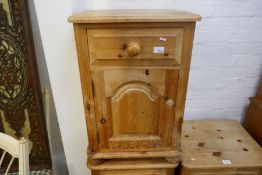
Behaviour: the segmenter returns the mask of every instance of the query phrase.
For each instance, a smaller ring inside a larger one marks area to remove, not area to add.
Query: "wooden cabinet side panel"
[[[258,91],[256,96],[260,98],[262,98],[262,81],[260,81],[260,83]]]
[[[173,130],[172,147],[175,148],[179,148],[183,120],[184,114],[185,105],[187,89],[188,81],[190,66],[192,51],[194,35],[195,27],[195,23],[187,23],[189,24],[185,24],[184,37],[183,50],[182,57],[181,68],[179,72],[178,88],[177,93],[177,101],[175,111],[175,125]]]
[[[165,88],[164,92],[164,96],[165,100],[164,102],[160,104],[160,112],[159,123],[158,130],[159,128],[159,133],[162,139],[162,146],[165,147],[170,147],[172,143],[172,140],[171,140],[173,132],[175,115],[175,106],[177,102],[177,97],[178,79],[179,75],[178,70],[166,70]]]
[[[104,75],[104,71],[91,71],[91,77],[93,82],[93,86],[94,90],[93,89],[94,94],[95,114],[95,118],[97,129],[97,134],[100,136],[96,139],[99,139],[98,143],[99,145],[99,150],[104,149],[109,147],[108,143],[108,139],[112,136],[112,129],[111,114],[109,110],[107,109],[109,108],[108,103],[109,105],[108,100],[105,96],[105,88]]]
[[[93,96],[92,82],[91,80],[89,60],[88,45],[87,39],[86,30],[85,26],[80,24],[74,24],[75,34],[76,43],[78,58],[79,67],[81,80],[82,89],[84,106],[88,133],[89,143],[89,149],[92,153],[98,150],[98,144],[97,131],[95,118],[95,114]]]
[[[260,146],[262,146],[262,127],[261,129],[262,121],[262,100],[254,98],[251,98],[251,101],[249,106],[247,112],[245,119],[243,123],[244,128],[248,131],[251,136],[257,141]]]

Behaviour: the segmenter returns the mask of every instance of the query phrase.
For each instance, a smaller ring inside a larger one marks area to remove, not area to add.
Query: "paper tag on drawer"
[[[160,37],[160,41],[165,41],[163,42],[167,41],[167,38],[163,37]]]
[[[165,48],[163,47],[154,47],[153,49],[153,53],[164,53],[165,52]]]

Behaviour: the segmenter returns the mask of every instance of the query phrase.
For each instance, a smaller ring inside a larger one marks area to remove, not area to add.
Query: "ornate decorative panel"
[[[29,15],[26,0],[0,0],[0,131],[8,134],[16,138],[24,137],[30,139],[30,147],[31,151],[30,156],[30,169],[46,168],[50,168],[51,164],[50,154],[42,106],[40,89],[34,50],[31,33]]]

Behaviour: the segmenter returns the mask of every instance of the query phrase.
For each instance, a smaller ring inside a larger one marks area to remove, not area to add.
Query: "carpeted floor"
[[[30,175],[52,175],[52,171],[50,170],[48,170],[44,169],[44,170],[30,171]],[[17,172],[15,173],[8,173],[8,175],[19,175],[19,173]],[[4,175],[2,174],[0,174],[0,175]]]

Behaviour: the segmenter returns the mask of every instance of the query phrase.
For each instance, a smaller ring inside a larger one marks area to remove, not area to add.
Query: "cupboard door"
[[[172,138],[172,130],[175,114],[174,107],[175,109],[176,94],[178,74],[178,70],[158,70],[152,69],[150,70],[144,69],[142,70],[108,70],[92,71],[92,80],[93,82],[96,119],[98,134],[99,146],[100,150],[105,150],[109,149],[112,151],[150,150],[163,149],[167,150],[170,149]]]

